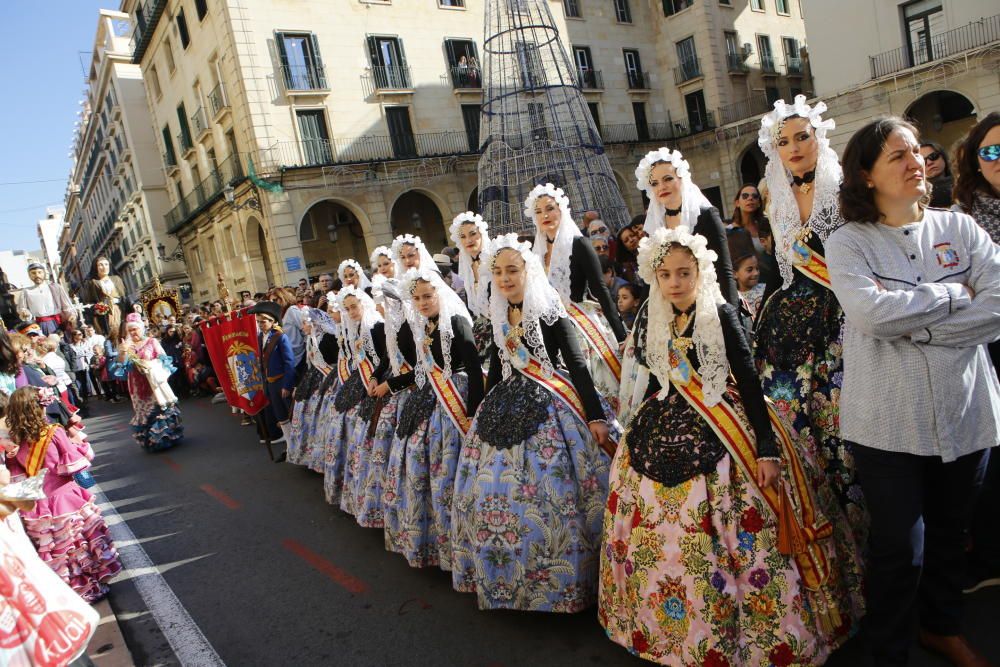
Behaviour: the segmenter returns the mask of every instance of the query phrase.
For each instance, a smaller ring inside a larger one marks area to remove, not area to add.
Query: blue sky
[[[0,17],[5,37],[0,43],[0,61],[7,63],[0,78],[7,102],[0,106],[0,126],[5,129],[3,159],[0,163],[0,250],[37,249],[40,245],[35,227],[36,221],[44,216],[46,206],[62,204],[71,162],[67,155],[84,85],[81,58],[86,64],[93,46],[99,8],[118,9],[119,0],[61,0],[45,3],[26,0],[1,3]],[[7,185],[12,182],[52,180],[59,179],[52,182]]]

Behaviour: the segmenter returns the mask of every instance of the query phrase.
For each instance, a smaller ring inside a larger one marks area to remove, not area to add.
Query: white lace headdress
[[[546,278],[541,261],[531,250],[531,246],[526,242],[519,242],[517,234],[513,233],[500,236],[493,240],[488,262],[490,272],[501,250],[512,249],[519,253],[525,263],[525,283],[524,300],[521,306],[521,326],[525,332],[525,341],[530,352],[540,360],[545,371],[551,373],[552,367],[542,337],[540,321],[552,326],[559,318],[568,316],[560,296]],[[507,349],[504,328],[508,323],[508,299],[494,286],[489,297],[489,308],[494,340],[500,353],[504,379],[510,376],[512,363],[517,365],[521,361]]]
[[[491,240],[488,233],[488,226],[484,219],[478,214],[468,211],[455,217],[450,228],[450,236],[459,251],[459,262],[458,273],[465,286],[469,309],[473,315],[479,317],[488,315],[489,306],[488,297],[490,276],[484,259],[490,255]],[[482,239],[480,257],[478,284],[473,273],[472,258],[465,249],[460,237],[462,227],[467,224],[474,224],[479,231]]]
[[[664,218],[666,213],[666,208],[658,199],[649,183],[650,174],[655,164],[662,162],[669,163],[674,167],[677,177],[681,182],[681,202],[680,224],[694,230],[701,210],[712,205],[692,179],[689,164],[678,150],[673,150],[663,147],[658,150],[649,152],[640,162],[635,171],[637,189],[645,192],[650,201],[643,230],[648,235],[665,226]]]
[[[421,268],[408,270],[403,277],[403,300],[409,304],[409,321],[417,353],[416,379],[418,386],[423,386],[430,369],[427,357],[430,353],[425,354],[424,347],[427,334],[425,329],[429,319],[419,313],[412,303],[412,293],[419,282],[427,282],[436,291],[439,301],[438,329],[440,333],[442,354],[444,363],[443,372],[445,379],[450,378],[452,369],[451,346],[454,335],[451,318],[458,316],[466,320],[471,328],[472,318],[463,301],[453,289],[446,284],[436,270]],[[468,372],[480,372],[475,369],[468,369]]]
[[[725,391],[729,367],[718,308],[724,301],[718,284],[714,264],[718,255],[707,247],[707,241],[704,236],[691,234],[689,229],[683,225],[673,229],[661,228],[640,242],[638,253],[639,275],[651,287],[648,302],[648,323],[644,344],[645,354],[650,371],[658,378],[662,388],[658,395],[660,401],[668,395],[670,382],[669,342],[671,338],[672,305],[660,292],[656,279],[656,271],[673,244],[680,244],[690,249],[696,260],[698,267],[694,329],[692,339],[699,363],[705,398],[709,405],[718,404]]]
[[[371,332],[376,323],[383,322],[383,318],[378,312],[371,297],[361,289],[353,286],[344,286],[337,295],[337,304],[341,314],[341,319],[346,341],[347,352],[352,364],[356,366],[358,362],[356,350],[356,342],[360,340],[368,358],[374,367],[380,364]],[[345,302],[348,297],[354,297],[359,300],[362,310],[362,319],[358,322],[354,321],[347,313]]]
[[[552,247],[548,271],[548,280],[566,303],[571,300],[570,280],[572,247],[575,239],[583,235],[573,219],[569,201],[563,190],[550,183],[536,185],[525,201],[524,215],[534,222],[535,204],[538,197],[547,196],[553,198],[561,212],[561,219]],[[533,248],[534,253],[540,260],[544,271],[544,261],[547,245],[546,235],[535,222],[536,232]]]
[[[411,304],[402,296],[402,281],[397,278],[383,280],[380,284],[380,294],[384,311],[386,340],[386,345],[392,371],[395,376],[400,374],[402,361],[398,345],[398,336],[402,326],[410,316]]]
[[[348,267],[353,268],[359,277],[359,289],[364,290],[372,286],[371,282],[365,273],[359,262],[354,259],[346,259],[341,262],[337,269],[338,277],[346,287],[345,276],[345,271]]]
[[[763,116],[757,142],[767,158],[765,178],[769,196],[767,212],[775,242],[776,256],[785,289],[791,284],[793,273],[793,246],[803,228],[811,228],[824,242],[841,223],[839,211],[839,187],[842,180],[842,169],[836,152],[830,147],[827,132],[835,127],[834,120],[821,118],[827,107],[822,100],[810,107],[804,95],[798,95],[790,106],[782,100],[775,101],[773,111]],[[777,142],[784,123],[794,115],[808,120],[813,129],[817,143],[818,155],[815,170],[813,208],[807,223],[802,223],[791,183],[793,174],[782,164],[778,151]]]
[[[419,269],[426,269],[437,270],[436,266],[432,257],[420,237],[409,234],[398,235],[394,240],[391,247],[392,257],[396,263],[398,276],[405,270],[403,261],[401,257],[401,253],[403,245],[413,245],[417,250],[420,258]]]
[[[374,286],[379,282],[379,278],[386,279],[378,271],[378,261],[380,257],[386,257],[392,265],[394,269],[394,277],[398,277],[401,273],[399,265],[390,247],[386,246],[377,246],[370,256],[370,265],[373,277],[372,280]]]

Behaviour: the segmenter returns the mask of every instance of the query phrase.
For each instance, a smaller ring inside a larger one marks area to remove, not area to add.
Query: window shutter
[[[275,41],[278,50],[282,72],[286,90],[292,89],[292,83],[285,43],[285,33],[279,32],[275,32]]]
[[[310,33],[311,54],[312,62],[311,64],[313,72],[311,78],[317,79],[312,83],[318,88],[326,88],[327,86],[324,68],[319,48],[318,39],[314,33]]]
[[[664,16],[670,16],[674,14],[673,8],[673,4],[672,0],[662,0],[663,10],[664,12]]]
[[[374,36],[370,35],[366,37],[371,63],[371,67],[375,68],[383,65],[380,56],[377,41]]]
[[[458,65],[458,59],[456,56],[454,45],[454,40],[446,39],[445,44],[449,68],[450,66],[452,68]]]

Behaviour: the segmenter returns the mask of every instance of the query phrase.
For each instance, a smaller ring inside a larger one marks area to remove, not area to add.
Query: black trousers
[[[961,634],[963,608],[962,587],[965,570],[965,532],[969,523],[973,504],[984,475],[988,459],[988,449],[967,455],[949,463],[943,463],[940,457],[926,457],[884,451],[854,444],[855,465],[871,519],[868,555],[866,566],[867,610],[863,623],[867,643],[876,664],[880,666],[906,665],[916,619],[929,632],[942,635]]]

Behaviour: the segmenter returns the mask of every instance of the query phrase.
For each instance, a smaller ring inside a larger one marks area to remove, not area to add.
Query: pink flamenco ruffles
[[[107,527],[97,507],[89,497],[77,510],[55,515],[47,510],[48,501],[40,501],[34,510],[35,517],[23,516],[24,529],[36,547],[39,557],[50,566],[55,573],[72,587],[81,597],[89,602],[97,601],[107,594],[108,588],[105,582],[123,569],[118,554],[114,546]],[[85,490],[76,487],[75,491],[89,496]],[[59,496],[69,495],[63,491]]]

